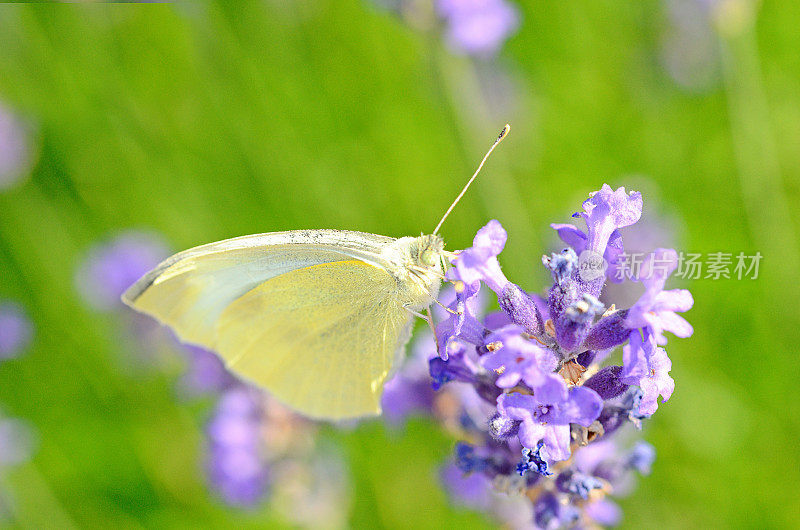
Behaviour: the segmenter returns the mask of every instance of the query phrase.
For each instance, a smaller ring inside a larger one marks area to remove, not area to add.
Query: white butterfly
[[[442,261],[443,240],[437,236],[406,237],[397,239],[365,233],[333,230],[303,230],[240,237],[197,247],[174,255],[138,281],[123,296],[124,302],[170,326],[182,340],[219,352],[230,370],[270,391],[275,397],[306,415],[319,418],[340,419],[380,413],[380,397],[384,383],[410,336],[413,314],[434,302],[444,273]]]

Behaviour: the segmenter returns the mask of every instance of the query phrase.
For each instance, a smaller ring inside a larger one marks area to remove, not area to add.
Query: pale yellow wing
[[[215,343],[214,328],[221,313],[230,303],[265,281],[293,270],[313,265],[356,258],[364,260],[380,262],[380,251],[395,239],[365,233],[331,230],[303,230],[245,236],[209,244],[187,250],[169,258],[130,287],[122,298],[125,303],[137,310],[150,315],[172,328],[181,340],[213,349]]]
[[[344,419],[381,413],[380,399],[387,376],[410,335],[412,316],[396,299],[397,283],[389,273],[380,268],[358,260],[349,260],[311,266],[286,273],[268,280],[231,303],[221,314],[216,326],[216,349],[232,371],[265,388],[281,401],[306,415],[327,419]]]

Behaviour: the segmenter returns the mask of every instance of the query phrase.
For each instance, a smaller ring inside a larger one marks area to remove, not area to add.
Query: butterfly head
[[[423,235],[414,239],[409,246],[409,260],[407,268],[411,285],[415,286],[411,291],[416,292],[417,298],[414,305],[427,306],[436,297],[443,278],[445,269],[444,256],[444,241],[438,235]]]
[[[441,270],[442,258],[442,253],[444,245],[443,239],[435,235],[422,235],[417,240],[416,260],[416,265],[425,268],[437,270]]]

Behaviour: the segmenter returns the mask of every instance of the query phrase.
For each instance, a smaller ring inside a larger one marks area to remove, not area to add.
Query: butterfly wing
[[[171,327],[181,340],[213,349],[215,342],[215,324],[225,308],[235,300],[267,280],[300,268],[355,258],[380,263],[380,249],[396,240],[387,237],[357,232],[330,230],[301,230],[244,236],[197,247],[180,253],[168,259],[133,285],[123,296],[123,301],[135,309],[148,314]]]
[[[410,313],[396,300],[396,280],[385,270],[359,260],[350,260],[314,265],[282,274],[262,283],[234,301],[222,312],[215,328],[217,341],[215,347],[231,370],[267,389],[281,401],[309,416],[328,419],[344,419],[380,413],[380,398],[386,378],[410,336],[412,320]]]

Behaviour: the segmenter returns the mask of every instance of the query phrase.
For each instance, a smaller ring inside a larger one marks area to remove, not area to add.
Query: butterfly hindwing
[[[215,328],[216,341],[214,345],[231,370],[265,388],[282,401],[310,416],[332,419],[348,418],[380,413],[380,396],[395,359],[409,338],[412,320],[410,314],[396,299],[397,282],[386,270],[358,260],[349,260],[315,265],[295,270],[269,279],[232,302],[220,315]]]

